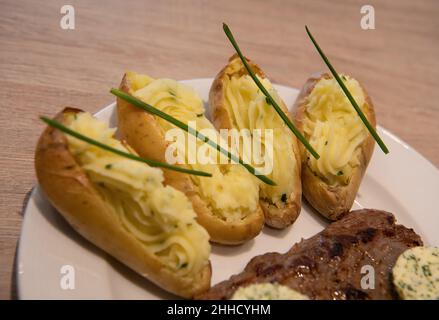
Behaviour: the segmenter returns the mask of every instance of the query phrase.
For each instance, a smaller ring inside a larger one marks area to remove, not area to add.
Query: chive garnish
[[[210,177],[213,175],[206,172],[194,170],[186,169],[181,167],[175,166],[169,164],[147,159],[142,158],[130,153],[122,151],[102,143],[91,138],[83,135],[75,131],[70,129],[57,121],[46,117],[41,115],[40,119],[47,124],[67,134],[85,142],[98,147],[102,149],[135,161],[146,163],[152,167],[160,167],[175,171],[199,176]]]
[[[364,114],[358,105],[345,85],[334,68],[331,64],[326,56],[312,35],[307,26],[305,26],[306,31],[309,37],[314,45],[316,49],[338,83],[356,111],[359,116],[366,127],[377,143],[385,154],[390,153],[386,145],[381,139],[375,130],[369,122]]]
[[[190,127],[186,124],[166,113],[144,102],[137,98],[122,91],[114,88],[110,90],[111,93],[120,98],[139,108],[144,110],[149,113],[157,116],[163,119],[181,129],[194,136],[198,139],[206,143],[225,155],[231,160],[236,163],[238,163],[244,167],[252,174],[265,183],[269,185],[275,186],[276,185],[272,180],[265,176],[261,174],[254,168],[250,165],[244,162],[241,158],[234,155],[217,144],[211,140],[206,136]]]
[[[249,66],[232,34],[232,33],[227,24],[223,23],[223,29],[225,33],[241,60],[244,66],[248,73],[255,83],[264,94],[266,98],[267,103],[273,106],[275,110],[284,122],[288,127],[306,148],[313,156],[314,158],[319,159],[320,156],[318,154],[312,147],[305,138],[289,119],[281,109],[277,103],[262,84],[256,76]]]

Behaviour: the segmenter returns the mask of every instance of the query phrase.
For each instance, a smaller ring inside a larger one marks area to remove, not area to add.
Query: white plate
[[[136,274],[92,245],[75,233],[51,206],[37,185],[32,193],[25,210],[25,215],[19,247],[17,268],[19,297],[25,299],[151,299],[175,298]],[[379,127],[379,133],[389,148],[391,153],[386,157],[377,146],[355,202],[354,208],[375,208],[390,211],[396,215],[398,222],[415,229],[422,237],[426,244],[439,245],[439,218],[435,204],[439,197],[439,171],[429,162],[409,146],[387,131]],[[231,247],[213,246],[211,258],[213,271],[212,284],[227,279],[232,275],[241,271],[252,257],[269,251],[284,252],[302,238],[307,238],[322,230],[327,223],[305,203],[298,219],[293,226],[281,231],[265,228],[261,234],[253,240],[241,246]],[[61,268],[66,265],[74,267],[75,285],[74,290],[63,290],[60,285],[62,280]],[[183,82],[194,87],[205,102],[208,97],[208,93],[212,79],[196,79]],[[298,90],[282,86],[275,86],[287,105],[293,105]],[[116,125],[114,103],[97,113],[97,117],[109,121],[112,127]]]

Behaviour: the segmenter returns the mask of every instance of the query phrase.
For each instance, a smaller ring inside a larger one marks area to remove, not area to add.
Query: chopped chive
[[[110,92],[116,96],[122,99],[139,108],[144,110],[149,113],[157,116],[176,126],[181,129],[194,136],[200,140],[206,143],[225,155],[231,160],[236,163],[238,163],[244,167],[252,174],[265,183],[269,185],[276,186],[275,182],[260,173],[250,165],[244,162],[241,158],[234,155],[220,146],[198,131],[191,128],[186,124],[166,113],[144,102],[137,98],[122,91],[118,89],[113,88]]]
[[[338,171],[337,176],[339,176],[343,175],[343,171]]]
[[[196,115],[197,117],[201,117],[205,114],[201,113]]]
[[[364,114],[343,82],[334,68],[331,64],[326,56],[312,35],[307,26],[305,26],[306,31],[313,44],[323,60],[330,70],[332,74],[338,83],[356,111],[359,116],[366,127],[377,143],[385,154],[390,153],[386,145],[381,139]]]
[[[427,277],[432,276],[432,275],[429,265],[423,265],[422,268],[424,275],[425,276]]]
[[[40,119],[47,124],[67,134],[85,142],[98,147],[102,149],[124,157],[129,159],[148,164],[152,167],[160,167],[175,171],[200,176],[209,177],[213,176],[211,174],[206,172],[194,170],[186,169],[181,167],[175,166],[169,164],[147,159],[142,158],[130,153],[125,152],[112,147],[107,145],[88,137],[81,134],[67,127],[55,120],[48,118],[44,116],[41,116]]]
[[[112,164],[107,164],[105,165],[105,169],[111,170],[110,169],[112,168]]]
[[[294,125],[285,114],[281,109],[273,97],[269,93],[256,76],[249,66],[240,49],[234,38],[232,33],[228,26],[223,22],[223,29],[225,33],[241,60],[244,66],[248,73],[255,83],[264,94],[266,97],[268,103],[273,106],[275,110],[284,122],[299,140],[313,156],[314,158],[319,159],[320,156],[318,154],[312,147],[306,139]]]

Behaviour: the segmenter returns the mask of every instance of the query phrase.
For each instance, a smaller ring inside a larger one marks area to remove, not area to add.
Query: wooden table
[[[225,21],[229,24],[246,54],[260,64],[275,82],[299,88],[311,73],[325,68],[306,35],[303,25],[308,24],[338,70],[351,74],[362,81],[375,101],[378,122],[414,147],[434,164],[439,166],[439,1],[433,1],[294,1],[108,1],[30,1],[0,0],[0,63],[2,75],[0,83],[0,299],[16,297],[14,259],[23,216],[22,210],[28,194],[35,183],[33,164],[34,146],[43,127],[37,116],[43,114],[52,115],[65,106],[76,106],[94,112],[115,100],[107,91],[113,86],[117,86],[124,71],[134,70],[155,76],[182,79],[214,76],[224,64],[233,51],[222,31],[221,23]],[[365,2],[374,6],[376,30],[363,30],[360,26],[360,8]],[[60,29],[60,8],[67,2],[75,7],[75,30]]]

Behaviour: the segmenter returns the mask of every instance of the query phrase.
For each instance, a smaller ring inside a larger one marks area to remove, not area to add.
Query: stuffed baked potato
[[[235,54],[230,58],[228,63],[217,75],[211,87],[209,97],[209,110],[212,121],[217,129],[262,130],[263,135],[266,129],[273,130],[273,146],[265,145],[265,152],[271,148],[273,152],[271,157],[272,165],[272,171],[267,176],[277,184],[276,186],[261,184],[259,199],[264,212],[267,225],[277,228],[284,228],[292,224],[297,218],[301,209],[301,194],[302,196],[300,177],[301,166],[300,153],[297,140],[272,106],[268,103],[265,96],[258,88],[247,72],[239,57]],[[265,87],[276,100],[282,111],[288,115],[287,108],[259,66],[247,59],[249,65]],[[245,156],[245,151],[241,150],[241,156]],[[252,135],[253,140],[258,138]]]
[[[304,196],[313,207],[324,216],[331,220],[337,220],[351,209],[364,174],[372,155],[375,142],[353,107],[334,78],[325,72],[311,77],[304,85],[292,109],[298,128],[321,157],[317,160],[313,157],[302,147],[302,185]],[[357,80],[342,74],[342,79],[372,126],[376,126],[374,107],[370,98],[366,91]]]
[[[212,158],[212,163],[204,164],[188,160],[194,156],[194,151],[186,147],[185,141],[177,145],[177,149],[183,153],[184,162],[175,164],[186,167],[211,173],[212,177],[201,177],[191,176],[164,169],[165,183],[185,193],[192,203],[197,215],[197,221],[206,228],[213,242],[232,245],[242,243],[251,239],[258,235],[264,223],[263,213],[258,203],[258,180],[238,164],[218,164],[218,152],[197,139],[196,143],[197,149],[206,148]],[[128,71],[124,76],[120,86],[121,90],[149,104],[187,124],[191,122],[196,125],[197,130],[211,129],[217,135],[216,131],[213,126],[205,116],[203,103],[193,89],[176,81],[169,79],[154,79],[148,76]],[[143,157],[157,161],[166,162],[166,156],[171,144],[175,144],[179,142],[166,139],[166,134],[176,127],[168,122],[134,106],[119,97],[117,101],[118,127],[123,137],[135,151]],[[181,131],[185,136],[185,140],[189,139],[187,132]]]
[[[162,186],[163,175],[161,170],[117,155],[72,137],[52,127],[48,127],[39,138],[35,156],[35,167],[38,181],[49,200],[74,229],[88,240],[143,276],[170,292],[186,298],[190,298],[208,289],[210,285],[211,269],[209,259],[210,249],[208,233],[196,221],[196,215],[190,202],[183,193],[171,187]],[[113,137],[115,129],[111,129],[104,123],[77,109],[67,108],[56,116],[56,120],[73,130],[114,148],[127,152],[131,152],[130,148]]]

